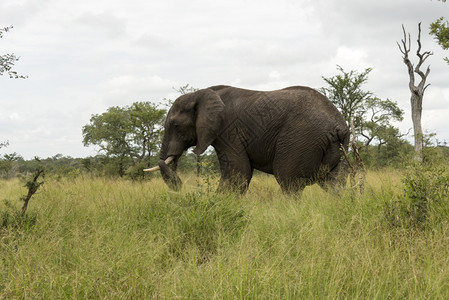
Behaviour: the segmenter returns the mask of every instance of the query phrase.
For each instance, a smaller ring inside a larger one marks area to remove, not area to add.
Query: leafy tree
[[[8,54],[0,55],[0,76],[6,73],[8,74],[10,78],[26,78],[26,76],[18,75],[16,71],[12,70],[13,66],[14,66],[15,62],[19,60],[19,57],[12,53],[13,54]],[[13,28],[13,26],[9,26],[9,27],[0,28],[0,38],[3,38],[3,34],[7,32]]]
[[[134,142],[141,147],[139,158],[140,162],[148,155],[149,159],[158,149],[162,135],[162,125],[164,121],[166,112],[164,109],[158,109],[156,105],[150,102],[134,102],[129,109],[130,119],[131,125],[134,131]]]
[[[433,35],[439,45],[445,50],[449,49],[449,22],[445,21],[445,17],[441,17],[430,25],[430,34]],[[443,59],[449,64],[449,57],[448,59],[447,57]]]
[[[430,34],[434,36],[437,41],[438,44],[445,50],[449,49],[449,22],[445,21],[445,17],[441,17],[434,22],[430,25]],[[447,57],[443,59],[449,64],[449,57],[448,59]],[[438,1],[446,2],[446,0],[440,0]]]
[[[360,127],[363,111],[364,113],[364,103],[372,97],[372,92],[364,91],[361,87],[368,80],[368,75],[372,70],[372,68],[367,68],[361,74],[353,70],[349,72],[345,72],[341,66],[337,66],[337,69],[342,73],[328,78],[322,76],[323,80],[330,86],[319,89],[323,94],[329,98],[340,111],[349,125],[351,123],[351,119],[353,119],[356,127]]]
[[[379,147],[395,139],[402,137],[399,132],[399,129],[391,125],[391,121],[402,121],[403,117],[404,111],[398,107],[397,103],[389,99],[383,100],[376,97],[371,97],[366,100],[363,106],[364,111],[361,116],[363,116],[360,129],[360,135],[366,139],[364,144],[366,151],[373,140],[377,140]]]
[[[149,102],[135,102],[131,106],[119,107],[111,107],[103,114],[92,116],[89,124],[83,127],[83,142],[85,146],[96,145],[109,161],[114,163],[117,167],[119,175],[123,176],[127,167],[136,160],[140,162],[157,151],[160,144],[162,123],[165,115],[165,110],[159,109],[153,104]]]
[[[401,121],[403,117],[403,112],[397,105],[397,103],[389,99],[383,100],[375,96],[372,92],[363,90],[362,85],[366,83],[368,79],[368,75],[373,69],[367,68],[361,74],[353,70],[347,73],[341,66],[336,67],[342,74],[327,78],[323,77],[324,80],[330,87],[321,88],[321,92],[331,100],[341,112],[349,125],[353,119],[355,136],[364,140],[365,151],[368,151],[369,147],[373,140],[377,140],[379,147],[394,139],[400,137],[399,132],[391,123],[393,121]]]
[[[126,109],[119,107],[110,107],[106,112],[100,115],[93,115],[90,120],[90,124],[83,127],[83,140],[84,146],[95,145],[99,147],[107,157],[114,158],[118,160],[119,173],[120,177],[124,175],[126,158],[132,156],[135,151],[135,147],[133,146],[131,134],[132,130],[129,114]]]
[[[17,175],[19,168],[18,162],[23,161],[23,160],[22,156],[21,156],[15,152],[11,154],[4,154],[0,159],[0,176],[6,178],[11,178]]]

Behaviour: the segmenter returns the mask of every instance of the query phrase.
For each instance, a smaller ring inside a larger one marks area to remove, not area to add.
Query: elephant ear
[[[223,102],[217,93],[209,89],[205,89],[195,92],[196,100],[196,124],[197,144],[193,152],[198,155],[203,153],[207,148],[216,138],[218,136],[223,117],[224,104]]]

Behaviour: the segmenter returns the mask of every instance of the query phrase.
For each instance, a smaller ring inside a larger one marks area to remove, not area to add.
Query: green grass
[[[424,299],[445,299],[449,293],[449,223],[441,222],[430,231],[390,226],[385,216],[386,203],[401,197],[402,185],[399,172],[391,170],[366,174],[368,182],[364,194],[352,198],[349,192],[339,196],[327,193],[316,186],[307,187],[301,198],[282,194],[273,177],[256,175],[247,194],[241,197],[213,193],[215,181],[207,180],[199,185],[195,176],[184,176],[185,186],[181,193],[169,192],[160,178],[142,182],[99,178],[47,179],[43,187],[30,201],[26,222],[5,221],[0,229],[0,299],[178,299],[324,299],[329,298]],[[0,181],[0,212],[14,221],[14,209],[20,210],[19,198],[26,192],[19,180]],[[6,200],[16,206],[4,205]]]

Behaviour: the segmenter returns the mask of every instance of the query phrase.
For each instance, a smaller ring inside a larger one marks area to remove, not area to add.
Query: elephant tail
[[[350,136],[350,132],[348,127],[347,126],[343,128],[337,128],[336,133],[337,133],[337,137],[339,144],[343,145],[344,149],[347,150],[348,148]]]
[[[344,158],[342,147],[346,151],[348,151],[349,142],[350,136],[350,132],[348,127],[341,126],[343,127],[337,127],[333,134],[329,135],[329,145],[327,150],[325,153],[322,161],[322,165],[326,166],[327,172],[322,179],[322,182],[320,183],[323,187],[329,184],[332,186],[344,186],[346,181],[346,177],[349,171],[349,166],[347,162]]]
[[[324,151],[324,155],[322,159],[322,164],[327,165],[332,169],[338,165],[342,160],[342,146],[345,151],[349,150],[348,149],[349,142],[350,136],[350,132],[348,127],[343,126],[339,126],[334,129],[334,131],[327,134],[327,139],[328,143]]]

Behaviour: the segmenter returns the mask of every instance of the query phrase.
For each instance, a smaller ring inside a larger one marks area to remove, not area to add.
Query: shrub
[[[27,214],[23,215],[10,201],[4,200],[4,208],[0,212],[0,234],[2,229],[8,229],[6,228],[15,229],[20,229],[27,230],[32,228],[36,223],[37,218],[35,214]]]
[[[398,226],[410,228],[432,228],[442,222],[449,219],[449,175],[446,168],[426,165],[416,165],[408,168],[403,181],[403,191],[400,198],[387,204],[386,211],[386,217],[390,224],[396,227]]]

